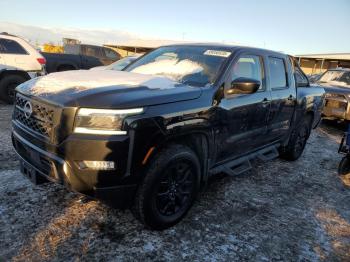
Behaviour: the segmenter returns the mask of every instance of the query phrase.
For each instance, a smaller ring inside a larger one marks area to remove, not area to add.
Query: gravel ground
[[[160,232],[146,230],[128,211],[115,210],[97,201],[87,201],[55,184],[46,184],[35,187],[18,172],[18,164],[10,142],[10,125],[11,106],[0,105],[0,206],[0,261],[77,261],[81,260],[118,261],[152,260],[225,261],[350,261],[350,177],[338,177],[336,170],[341,157],[337,152],[342,132],[333,125],[323,124],[312,134],[302,158],[295,162],[288,162],[277,159],[266,163],[256,162],[252,171],[237,177],[218,176],[211,180],[207,189],[201,195],[185,219],[173,228]]]
[[[1,104],[1,100],[0,103],[0,171],[4,170],[13,169],[17,169],[18,163],[15,152],[12,148],[11,139],[10,132],[11,134],[11,124],[12,106]]]

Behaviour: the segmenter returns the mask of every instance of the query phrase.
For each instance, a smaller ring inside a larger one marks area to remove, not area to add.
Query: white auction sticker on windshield
[[[206,50],[204,53],[204,55],[216,56],[225,57],[229,57],[231,54],[231,52],[218,50]]]

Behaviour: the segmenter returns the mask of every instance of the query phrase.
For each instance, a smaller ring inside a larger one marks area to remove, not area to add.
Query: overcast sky
[[[48,41],[57,42],[63,37],[76,37],[86,42],[99,44],[125,42],[130,40],[151,39],[162,39],[213,42],[233,42],[281,51],[292,54],[311,53],[350,52],[350,0],[335,0],[331,1],[321,0],[295,0],[291,1],[283,0],[235,0],[195,1],[187,0],[165,1],[161,0],[135,1],[114,1],[110,0],[98,1],[87,0],[83,1],[62,0],[56,1],[29,0],[25,1],[15,0],[0,0],[0,30],[21,35],[34,41]]]

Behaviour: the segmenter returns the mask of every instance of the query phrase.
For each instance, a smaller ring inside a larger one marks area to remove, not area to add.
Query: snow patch
[[[80,70],[75,71],[70,71],[54,73],[41,77],[30,80],[21,85],[21,87],[35,95],[59,93],[68,89],[73,89],[74,92],[79,92],[93,88],[97,88],[122,85],[130,87],[145,86],[151,89],[164,89],[175,88],[179,83],[176,82],[168,78],[160,76],[154,76],[142,74],[120,71],[114,71],[108,70],[102,71]]]
[[[156,61],[137,67],[130,72],[145,74],[158,75],[166,76],[176,81],[178,81],[185,76],[193,74],[198,73],[204,70],[202,66],[196,62],[186,59],[180,61],[177,59],[165,59]]]
[[[149,252],[151,252],[155,250],[155,248],[152,243],[146,243],[143,247],[144,251]]]
[[[2,216],[5,212],[6,209],[4,207],[0,206],[0,216]]]

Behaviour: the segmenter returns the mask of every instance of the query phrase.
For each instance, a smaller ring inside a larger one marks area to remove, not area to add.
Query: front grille
[[[52,135],[54,124],[55,107],[33,100],[19,94],[17,94],[16,97],[14,115],[14,119],[31,130],[45,137],[50,138]],[[26,108],[26,103],[30,103],[32,113],[30,114]]]

